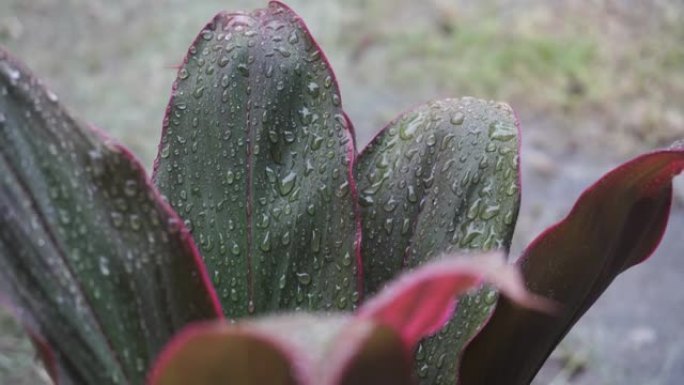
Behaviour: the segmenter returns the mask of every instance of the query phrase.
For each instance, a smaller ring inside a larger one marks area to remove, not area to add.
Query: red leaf
[[[457,297],[478,286],[485,280],[491,283],[512,299],[523,306],[539,309],[550,309],[552,305],[543,299],[531,295],[525,291],[523,282],[518,273],[513,267],[506,265],[500,253],[493,253],[471,258],[448,258],[425,266],[393,282],[376,297],[367,302],[359,311],[359,318],[370,319],[393,328],[401,335],[406,347],[411,350],[420,339],[432,335],[442,328],[450,318],[457,304]]]
[[[414,381],[410,356],[402,348],[401,338],[392,330],[369,321],[357,320],[344,315],[324,316],[299,313],[295,315],[273,316],[261,319],[252,319],[235,324],[229,324],[225,322],[201,323],[189,327],[173,339],[160,356],[150,376],[149,385],[214,385],[222,384],[335,385],[373,385],[377,384],[412,385]]]
[[[671,179],[684,169],[684,148],[680,147],[643,155],[611,171],[583,193],[567,217],[547,230],[529,246],[517,262],[520,267],[529,290],[553,299],[563,304],[563,312],[554,318],[531,312],[505,299],[500,301],[490,321],[465,350],[461,368],[460,384],[528,384],[556,345],[619,273],[646,259],[658,245],[666,227],[670,209],[672,193]],[[496,371],[486,369],[496,367]]]

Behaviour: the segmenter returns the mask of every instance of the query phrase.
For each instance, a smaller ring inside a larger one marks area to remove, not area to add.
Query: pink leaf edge
[[[391,283],[374,298],[370,300],[359,309],[358,318],[369,319],[392,328],[400,334],[407,348],[411,349],[423,338],[434,334],[441,329],[452,316],[458,301],[456,297],[478,287],[484,282],[489,282],[514,301],[526,307],[544,312],[555,312],[558,306],[555,302],[528,292],[519,272],[514,266],[505,264],[502,252],[495,252],[476,256],[458,257],[449,254],[436,262],[427,265],[405,275]]]

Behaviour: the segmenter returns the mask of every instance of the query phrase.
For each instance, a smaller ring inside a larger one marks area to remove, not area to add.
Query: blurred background
[[[555,1],[531,0],[289,0],[289,4],[302,16],[330,59],[339,81],[344,105],[356,128],[359,149],[390,119],[410,107],[436,97],[469,95],[508,102],[517,110],[523,129],[522,164],[523,202],[512,252],[513,257],[541,230],[564,216],[581,191],[609,169],[637,154],[684,138],[684,3],[680,0],[597,0]],[[195,35],[217,11],[260,8],[267,0],[0,0],[0,42],[39,74],[67,106],[129,146],[150,170],[156,152],[162,118],[176,70]],[[676,182],[676,202],[668,231],[659,251],[647,263],[620,276],[559,346],[536,380],[535,384],[566,384],[679,385],[684,377],[684,260],[684,176]],[[45,384],[45,376],[20,328],[5,314],[0,312],[0,384]]]

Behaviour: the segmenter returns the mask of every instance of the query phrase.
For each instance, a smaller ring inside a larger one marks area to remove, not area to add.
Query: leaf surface
[[[207,385],[224,384],[369,385],[385,384],[410,385],[417,383],[412,363],[412,353],[420,338],[433,334],[446,324],[458,298],[470,289],[477,288],[482,280],[486,280],[519,303],[539,309],[549,309],[549,303],[528,293],[516,268],[505,263],[500,252],[475,258],[448,258],[427,264],[393,282],[376,297],[362,305],[354,316],[343,314],[288,314],[240,321],[236,324],[221,323],[197,324],[189,327],[173,340],[160,357],[151,376],[151,385],[177,385],[184,384]]]
[[[646,259],[658,245],[667,225],[672,197],[672,180],[684,167],[684,146],[675,146],[670,149],[642,155],[609,172],[581,195],[566,218],[548,229],[529,245],[517,262],[521,269],[529,290],[557,301],[563,306],[561,312],[555,317],[530,312],[504,299],[500,300],[490,321],[465,350],[460,377],[460,384],[528,384],[551,352],[567,332],[595,301],[618,274]]]
[[[351,173],[355,152],[351,125],[340,105],[339,90],[328,62],[299,17],[281,3],[271,2],[268,8],[246,13],[220,13],[206,26],[192,45],[178,76],[168,108],[154,175],[155,182],[189,226],[201,250],[227,315],[233,318],[280,309],[351,309],[361,296],[357,275],[361,274],[358,251],[360,234],[355,185]]]
[[[404,351],[401,340],[393,330],[368,322],[355,320],[345,315],[319,315],[298,313],[243,321],[236,324],[220,323],[193,325],[176,337],[160,357],[150,377],[150,385],[178,385],[185,384],[206,385],[225,384],[244,385],[263,384],[286,385],[372,385],[382,383],[390,383],[398,385],[413,385],[409,362],[410,358]]]
[[[160,198],[141,167],[131,154],[74,118],[59,103],[56,97],[5,51],[0,50],[0,288],[12,302],[14,310],[29,330],[53,378],[61,384],[141,384],[149,363],[173,334],[190,321],[217,317],[222,312],[192,240],[178,217]]]
[[[471,98],[461,98],[430,102],[402,115],[386,127],[361,153],[356,170],[361,206],[364,237],[362,247],[366,293],[374,293],[401,270],[415,267],[441,254],[465,250],[508,249],[519,207],[518,154],[518,123],[510,107],[501,103],[488,102]],[[445,329],[419,346],[417,367],[423,384],[433,384],[438,377],[455,383],[457,357],[461,347],[489,314],[496,297],[496,292],[486,288],[461,300],[458,310]]]
[[[520,306],[530,309],[550,311],[555,305],[542,298],[531,295],[525,290],[524,282],[516,269],[506,264],[501,253],[479,254],[476,259],[471,256],[445,256],[395,280],[359,309],[359,318],[370,319],[394,329],[402,338],[407,349],[412,350],[421,339],[435,334],[448,322],[457,306],[458,298],[479,287],[483,281],[487,281]]]

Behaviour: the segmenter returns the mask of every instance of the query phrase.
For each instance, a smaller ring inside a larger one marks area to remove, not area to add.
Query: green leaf
[[[358,300],[361,291],[355,275],[361,272],[358,260],[359,218],[355,201],[356,191],[351,169],[355,155],[352,128],[340,105],[339,90],[329,65],[300,18],[280,3],[272,2],[268,8],[249,13],[219,14],[204,29],[191,47],[178,76],[167,112],[154,179],[171,204],[186,221],[199,245],[227,316],[234,318],[281,309],[351,309]]]
[[[159,197],[146,178],[143,169],[127,151],[98,134],[73,117],[59,104],[55,95],[46,89],[19,63],[0,49],[0,288],[13,302],[15,310],[34,337],[54,379],[61,384],[139,384],[143,382],[148,365],[171,336],[190,321],[217,317],[221,312],[190,236],[179,219]]]
[[[508,105],[467,98],[458,100],[449,99],[432,102],[404,114],[387,126],[360,155],[356,173],[361,199],[364,238],[362,245],[366,294],[375,292],[389,279],[403,269],[417,266],[442,253],[464,250],[508,249],[519,205],[517,120]],[[438,377],[447,382],[455,382],[458,353],[465,342],[489,314],[497,294],[486,288],[478,293],[461,301],[457,313],[444,330],[419,346],[417,368],[423,384],[432,384]]]
[[[548,229],[529,246],[517,262],[520,267],[529,290],[557,301],[562,305],[562,311],[554,317],[530,312],[502,297],[491,319],[464,352],[460,378],[461,384],[529,384],[545,360],[567,332],[620,273],[646,259],[658,245],[667,225],[672,197],[672,178],[684,169],[684,147],[680,146],[668,150],[658,151],[638,157],[611,171],[582,194],[566,218]]]

